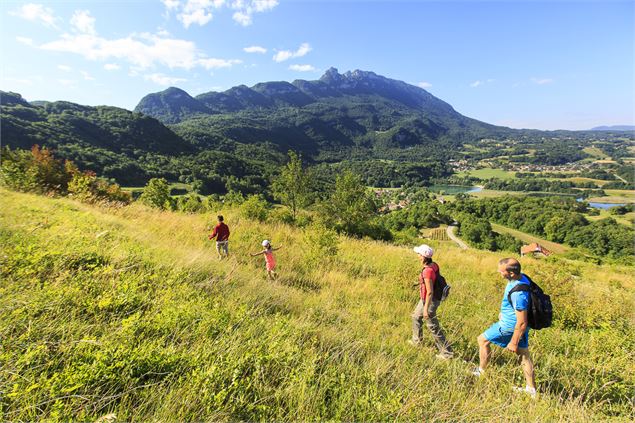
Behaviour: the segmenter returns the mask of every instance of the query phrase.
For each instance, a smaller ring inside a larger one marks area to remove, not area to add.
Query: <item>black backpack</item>
[[[529,280],[530,284],[518,284],[509,291],[508,300],[512,306],[511,295],[513,292],[526,291],[530,293],[530,298],[528,316],[529,327],[535,330],[538,330],[550,327],[552,323],[553,311],[550,296],[544,293],[542,289],[526,275],[523,275]]]
[[[442,301],[446,299],[450,292],[450,286],[447,282],[445,278],[441,275],[440,270],[436,273],[436,277],[433,288],[433,299],[437,301]]]

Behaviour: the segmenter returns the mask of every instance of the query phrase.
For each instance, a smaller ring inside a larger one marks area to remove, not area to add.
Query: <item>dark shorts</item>
[[[487,340],[501,347],[505,348],[511,340],[514,331],[513,327],[512,329],[502,328],[499,322],[496,322],[485,331],[483,335]],[[528,348],[528,339],[529,327],[521,337],[517,346],[524,349]]]

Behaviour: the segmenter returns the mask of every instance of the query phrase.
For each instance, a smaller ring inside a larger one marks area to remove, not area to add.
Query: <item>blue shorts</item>
[[[511,340],[514,330],[515,329],[508,329],[502,328],[499,322],[496,322],[485,331],[483,335],[487,340],[501,347],[505,348]],[[529,327],[521,337],[517,346],[524,349],[528,348],[528,339]]]

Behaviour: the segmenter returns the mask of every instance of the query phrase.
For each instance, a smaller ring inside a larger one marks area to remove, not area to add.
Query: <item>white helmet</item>
[[[265,240],[262,241],[262,246],[264,247],[268,247],[266,246],[270,245],[270,241],[269,241],[265,239]]]

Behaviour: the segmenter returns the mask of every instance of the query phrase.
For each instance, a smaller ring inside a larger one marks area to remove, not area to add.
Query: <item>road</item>
[[[446,230],[447,234],[448,234],[449,238],[459,245],[460,248],[464,249],[468,249],[469,247],[461,240],[456,236],[454,232],[457,227],[455,226],[448,226]]]
[[[625,183],[629,183],[627,181],[616,173],[613,175],[618,178]]]

